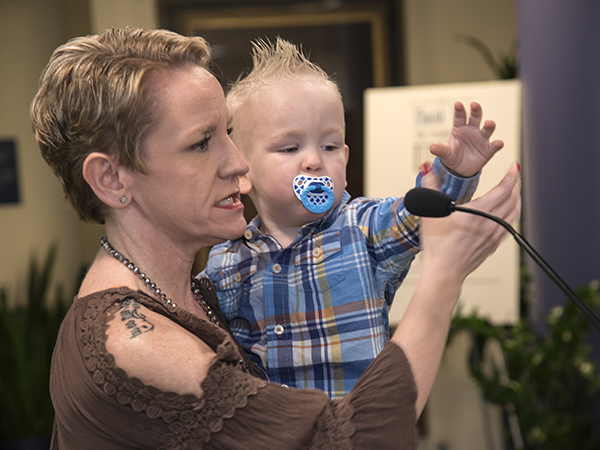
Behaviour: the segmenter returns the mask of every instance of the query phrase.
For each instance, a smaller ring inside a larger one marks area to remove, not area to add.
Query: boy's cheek
[[[252,184],[250,178],[247,173],[244,175],[240,177],[239,178],[239,186],[241,194],[247,194],[251,191],[252,187]]]

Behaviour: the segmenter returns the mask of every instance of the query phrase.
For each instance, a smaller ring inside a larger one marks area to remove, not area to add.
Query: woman
[[[167,31],[126,29],[73,40],[56,50],[44,72],[31,111],[35,134],[44,158],[64,184],[65,193],[82,219],[105,224],[107,235],[62,326],[55,349],[50,386],[56,414],[51,448],[56,449],[316,448],[417,448],[415,421],[427,400],[442,354],[451,316],[464,278],[494,250],[504,233],[500,228],[480,218],[456,215],[447,219],[423,221],[423,247],[422,279],[403,321],[389,343],[348,396],[332,403],[323,392],[290,389],[263,381],[235,343],[221,317],[211,285],[190,276],[195,255],[200,248],[238,237],[245,229],[238,180],[249,168],[228,136],[230,119],[221,87],[208,70],[209,51],[204,39],[184,37]],[[498,187],[472,204],[514,222],[519,215],[518,171],[513,167]]]

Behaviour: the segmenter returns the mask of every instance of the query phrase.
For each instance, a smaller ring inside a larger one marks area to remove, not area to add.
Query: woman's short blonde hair
[[[116,156],[119,162],[130,169],[144,172],[145,166],[140,147],[145,136],[154,126],[160,113],[147,82],[151,74],[171,71],[191,63],[207,69],[210,62],[210,49],[206,41],[199,37],[186,37],[170,31],[125,28],[107,30],[103,34],[76,38],[56,49],[41,76],[39,88],[30,108],[30,114],[36,139],[43,157],[62,182],[65,194],[83,221],[104,223],[106,207],[96,196],[83,177],[83,163],[90,153],[96,151]]]

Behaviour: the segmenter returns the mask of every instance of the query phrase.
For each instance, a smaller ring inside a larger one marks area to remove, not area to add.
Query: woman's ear
[[[128,194],[127,177],[122,167],[118,165],[115,157],[101,152],[92,152],[86,158],[83,165],[83,174],[84,178],[100,200],[109,206],[115,208],[122,208],[128,205],[131,199]]]

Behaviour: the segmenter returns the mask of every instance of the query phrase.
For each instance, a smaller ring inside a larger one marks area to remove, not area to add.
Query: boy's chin
[[[327,211],[319,213],[314,213],[304,209],[302,216],[302,225],[316,221],[320,219],[326,215],[329,211]]]

